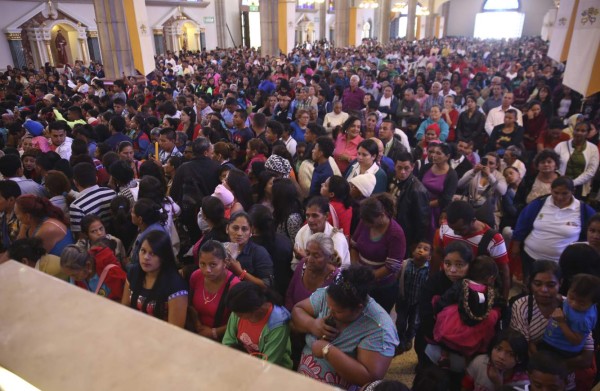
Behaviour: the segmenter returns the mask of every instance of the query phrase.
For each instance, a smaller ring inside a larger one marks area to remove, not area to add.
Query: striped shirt
[[[105,225],[109,222],[110,214],[110,204],[117,194],[111,189],[95,185],[80,192],[78,198],[72,202],[69,209],[71,226],[72,232],[81,232],[81,221],[84,216],[93,214],[99,217]]]
[[[455,234],[453,230],[446,224],[442,224],[439,229],[439,236],[434,237],[434,247],[440,247],[444,248],[453,241],[461,241],[469,244],[472,249],[474,256],[478,256],[478,247],[484,235],[491,228],[485,224],[485,228],[480,231],[476,232],[470,237],[465,237]],[[498,265],[507,264],[509,263],[506,247],[503,237],[500,233],[496,233],[490,242],[487,249],[489,254],[495,261]]]

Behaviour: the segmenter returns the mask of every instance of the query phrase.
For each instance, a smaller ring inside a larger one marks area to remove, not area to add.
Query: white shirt
[[[340,257],[342,265],[342,268],[346,268],[350,266],[350,256],[348,242],[343,233],[339,231],[332,235],[334,228],[330,223],[326,222],[324,233],[330,236],[334,244],[334,248]],[[305,250],[308,242],[313,233],[306,223],[298,232],[295,238],[295,242],[294,247]],[[294,256],[291,265],[292,270],[294,270],[300,261]]]
[[[411,147],[409,143],[408,137],[401,129],[397,128],[396,128],[394,132],[394,133],[400,137],[400,140],[403,146],[404,145],[406,147],[407,151],[411,151]]]
[[[71,156],[72,150],[71,152],[71,147],[73,140],[72,138],[68,137],[66,137],[64,142],[59,146],[56,148],[55,152],[60,155],[61,158],[64,159],[69,160]]]
[[[337,126],[341,126],[349,117],[349,114],[345,112],[340,112],[340,114],[335,114],[334,112],[330,112],[325,115],[324,119],[323,124],[327,129],[330,133],[331,130]]]
[[[505,112],[502,108],[502,106],[500,106],[490,110],[487,116],[485,125],[485,129],[488,135],[491,135],[493,128],[504,123],[504,116]],[[511,105],[508,109],[512,109],[516,110],[517,114],[517,122],[519,126],[523,126],[522,112]]]
[[[581,232],[581,206],[580,201],[574,198],[572,203],[568,206],[562,209],[556,206],[553,201],[550,195],[544,203],[533,224],[533,229],[524,241],[524,248],[528,255],[537,260],[549,260],[558,262],[563,250],[570,244],[578,240]]]
[[[291,136],[287,139],[289,140],[283,140],[283,138],[280,139],[285,143],[286,148],[293,158],[295,156],[296,152],[297,145],[297,141],[292,137]]]

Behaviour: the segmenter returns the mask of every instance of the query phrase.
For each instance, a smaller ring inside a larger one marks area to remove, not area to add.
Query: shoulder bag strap
[[[103,270],[99,278],[94,294],[98,294],[99,290],[100,290],[103,283],[106,278],[109,271],[111,269],[114,267],[118,267],[117,266],[116,264],[108,264]]]
[[[478,255],[489,254],[488,249],[487,249],[493,238],[498,232],[492,228],[488,230],[483,234],[481,239],[478,245]]]
[[[401,270],[399,281],[399,293],[401,297],[404,297],[405,294],[404,289],[404,280],[406,268],[407,268],[408,260],[404,260]]]
[[[215,314],[214,323],[214,328],[222,326],[222,320],[223,314],[225,310],[225,304],[228,292],[231,282],[235,276],[233,272],[227,281],[222,294]]]
[[[329,203],[329,210],[332,220],[333,224],[332,224],[334,228],[339,228],[339,219],[337,213],[335,209],[331,203]]]

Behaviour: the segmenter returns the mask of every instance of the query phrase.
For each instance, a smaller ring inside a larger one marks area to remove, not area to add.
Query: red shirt
[[[339,223],[337,227],[333,224],[333,221],[331,213],[329,214],[328,221],[331,225],[339,229],[343,230],[343,234],[348,238],[350,237],[350,231],[352,216],[352,207],[346,208],[341,201],[334,200],[330,200],[330,208],[332,207],[335,211],[337,215],[338,223]]]
[[[260,336],[270,317],[273,310],[273,305],[271,304],[269,309],[264,317],[257,322],[251,322],[248,320],[240,318],[238,323],[237,338],[244,346],[249,353],[259,353],[259,348]]]
[[[192,296],[192,304],[198,313],[199,320],[204,325],[210,327],[219,327],[214,324],[216,312],[220,301],[221,300],[226,282],[232,274],[228,269],[225,281],[222,284],[217,293],[207,293],[204,289],[205,278],[201,270],[197,270],[190,276],[190,288]],[[229,318],[230,312],[229,310],[224,310],[221,324],[226,324],[226,320]],[[230,289],[241,281],[235,276],[230,283]]]

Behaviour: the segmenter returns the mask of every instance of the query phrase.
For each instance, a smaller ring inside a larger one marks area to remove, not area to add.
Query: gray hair
[[[522,150],[518,147],[514,145],[513,145],[506,147],[506,151],[510,151],[514,157],[515,156],[518,160],[520,158],[522,154]]]
[[[60,266],[64,268],[75,270],[83,270],[86,266],[88,262],[93,262],[93,259],[86,249],[74,244],[72,244],[65,247],[62,252],[60,258]]]
[[[333,240],[332,240],[331,236],[324,233],[316,233],[311,236],[307,242],[307,248],[310,243],[317,244],[326,257],[329,258],[328,262],[338,266],[342,263],[338,253],[335,249]]]

